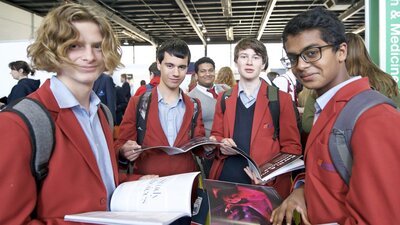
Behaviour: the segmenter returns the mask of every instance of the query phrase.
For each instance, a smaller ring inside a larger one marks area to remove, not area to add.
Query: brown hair
[[[244,38],[239,41],[235,47],[234,52],[234,62],[237,62],[237,60],[239,56],[239,52],[240,50],[253,49],[256,54],[262,57],[263,63],[264,64],[265,64],[264,70],[268,68],[268,59],[267,50],[264,44],[260,41],[254,38]]]
[[[67,3],[52,10],[46,15],[36,33],[36,38],[34,42],[28,46],[28,57],[31,58],[33,66],[37,69],[44,70],[50,72],[58,72],[60,63],[74,64],[67,56],[68,51],[70,46],[76,42],[79,38],[79,32],[73,24],[73,22],[88,21],[93,22],[99,26],[100,32],[103,38],[101,45],[102,53],[104,58],[105,68],[106,71],[112,71],[118,67],[122,66],[120,61],[121,57],[121,51],[119,43],[110,25],[105,18],[102,17],[101,14],[89,7],[73,3]]]
[[[370,85],[376,90],[381,92],[385,91],[388,93],[382,93],[390,97],[397,96],[399,93],[397,85],[393,78],[388,74],[383,71],[375,64],[374,64],[369,55],[362,38],[360,35],[352,33],[346,33],[346,38],[348,45],[346,64],[346,68],[351,76],[358,75],[369,78]]]
[[[236,80],[235,80],[233,72],[230,67],[222,67],[218,72],[217,77],[215,81],[215,83],[220,84],[226,84],[232,87],[236,84]]]

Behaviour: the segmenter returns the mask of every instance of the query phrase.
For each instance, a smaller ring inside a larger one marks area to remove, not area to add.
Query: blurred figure
[[[267,77],[269,80],[271,84],[275,78],[279,76],[279,73],[271,71],[272,72],[268,72],[267,75]]]
[[[120,75],[120,80],[122,84],[121,86],[122,90],[121,91],[122,93],[121,94],[125,97],[123,98],[127,98],[127,100],[129,100],[131,96],[131,89],[129,81],[128,83],[128,78],[127,73],[126,75],[125,73]]]
[[[9,68],[12,69],[10,73],[15,80],[18,80],[18,82],[12,89],[7,99],[7,105],[15,100],[26,96],[38,89],[40,85],[40,80],[36,80],[28,78],[28,74],[34,75],[35,71],[35,70],[31,69],[27,62],[23,61],[15,61],[9,63]]]
[[[191,79],[189,84],[188,85],[188,91],[186,92],[190,92],[196,87],[197,83],[196,74],[194,71],[191,76]]]
[[[225,84],[232,88],[235,84],[236,86],[236,80],[235,80],[233,72],[230,67],[222,67],[218,72],[217,77],[215,81],[216,84]]]
[[[373,62],[366,48],[363,40],[361,36],[357,34],[351,33],[346,33],[346,40],[348,44],[348,50],[346,62],[346,67],[348,71],[351,76],[355,76],[359,75],[363,77],[368,77],[371,87],[386,96],[390,98],[395,102],[398,107],[400,106],[400,99],[399,90],[396,81],[388,74],[383,71],[375,64]]]
[[[106,105],[110,110],[112,114],[114,122],[115,124],[116,120],[116,91],[115,84],[113,80],[112,75],[105,72],[103,72],[94,83],[93,88],[93,90],[100,99],[102,103]]]
[[[140,86],[135,93],[134,96],[139,96],[145,93],[150,91],[160,83],[160,75],[161,75],[160,71],[157,66],[157,62],[153,62],[150,66],[149,68],[150,78],[150,82],[147,84],[143,86]]]
[[[146,85],[146,81],[145,80],[141,80],[140,82],[140,86]]]

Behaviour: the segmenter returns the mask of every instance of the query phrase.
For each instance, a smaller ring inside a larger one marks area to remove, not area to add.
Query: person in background
[[[134,96],[139,96],[145,93],[146,92],[150,91],[160,83],[160,71],[157,66],[157,62],[153,62],[149,67],[150,81],[149,83],[143,86],[140,86],[135,93]]]
[[[190,60],[190,52],[189,48],[185,42],[179,39],[170,39],[161,44],[157,51],[157,67],[161,73],[159,85],[151,90],[150,102],[147,108],[146,131],[142,144],[137,143],[137,129],[136,125],[138,118],[137,109],[139,100],[141,96],[135,96],[130,99],[125,115],[120,126],[120,134],[118,140],[114,143],[115,151],[119,153],[121,162],[134,161],[133,175],[129,175],[127,179],[136,179],[143,176],[166,176],[181,173],[198,171],[197,166],[193,158],[192,152],[186,152],[181,154],[169,155],[163,151],[158,149],[140,151],[141,146],[178,146],[186,142],[192,137],[200,137],[205,135],[202,117],[201,105],[197,104],[199,112],[192,135],[191,123],[195,108],[193,103],[190,98],[180,89],[180,85],[185,78]],[[195,153],[202,154],[202,149]]]
[[[141,80],[140,82],[140,86],[142,86],[146,85],[146,81],[145,80]]]
[[[226,66],[219,69],[216,80],[215,81],[216,84],[225,84],[229,86],[231,89],[235,84],[236,86],[236,81],[232,70],[231,68]]]
[[[128,81],[128,75],[126,74],[121,74],[120,77],[120,81],[122,85],[121,84],[122,90],[122,94],[124,97],[125,98],[129,101],[129,100],[131,96],[131,87],[129,82]]]
[[[190,81],[188,85],[187,92],[189,92],[193,90],[196,86],[197,85],[196,74],[194,71],[191,75]]]
[[[267,75],[268,78],[272,85],[274,79],[279,76],[279,73],[271,71],[272,72],[268,72]]]
[[[293,74],[291,70],[287,70],[286,73],[280,75],[274,78],[273,84],[283,91],[290,94],[293,102],[296,102],[296,107],[297,105],[297,92],[296,88],[297,82],[295,75]]]
[[[24,97],[35,91],[39,88],[40,84],[40,80],[36,80],[28,78],[29,73],[32,77],[35,73],[35,70],[31,69],[27,62],[23,61],[13,61],[15,62],[10,62],[8,66],[11,70],[11,72],[10,73],[15,80],[18,80],[18,82],[12,89],[10,93],[7,98],[7,104],[11,103],[17,99]]]
[[[110,197],[119,181],[116,154],[112,147],[112,134],[105,115],[99,107],[100,100],[92,90],[92,86],[102,72],[114,70],[120,66],[121,53],[118,41],[111,26],[104,17],[92,8],[72,3],[66,3],[52,10],[44,17],[37,31],[35,40],[28,46],[27,53],[35,69],[42,70],[57,74],[48,80],[36,91],[28,96],[33,99],[39,101],[50,114],[55,126],[55,145],[48,166],[49,173],[41,183],[37,183],[32,175],[31,167],[32,149],[28,128],[21,117],[11,112],[0,112],[0,144],[2,142],[0,162],[0,198],[2,202],[0,206],[0,224],[4,225],[27,224],[53,224],[66,225],[72,223],[64,221],[64,215],[95,211],[105,211],[109,209]]]
[[[274,128],[271,113],[268,106],[268,101],[267,90],[270,86],[259,76],[262,69],[266,68],[268,64],[268,60],[267,49],[263,43],[254,38],[246,38],[239,41],[234,50],[234,60],[240,75],[240,79],[237,85],[233,87],[230,97],[225,99],[226,110],[223,113],[221,103],[222,95],[218,99],[216,104],[214,120],[210,138],[223,142],[223,146],[217,151],[210,173],[210,178],[225,181],[240,183],[251,184],[252,180],[244,169],[248,164],[246,159],[238,154],[229,147],[236,146],[252,157],[258,165],[260,165],[271,159],[280,152],[284,152],[296,154],[301,154],[300,134],[296,122],[296,117],[295,113],[290,95],[282,91],[278,92],[280,104],[280,118],[279,116],[280,127],[279,138],[273,138]],[[283,198],[290,193],[291,181],[291,173],[279,175],[276,179],[266,184],[274,187]]]
[[[211,130],[214,116],[216,100],[218,96],[221,92],[225,91],[227,89],[221,84],[214,84],[215,76],[215,63],[211,58],[207,57],[203,57],[196,61],[194,65],[195,73],[195,77],[197,81],[197,84],[193,90],[188,93],[188,96],[199,99],[201,103],[202,107],[202,114],[206,135],[209,138]]]
[[[116,121],[116,110],[117,102],[116,104],[117,99],[116,94],[116,88],[111,74],[104,72],[98,77],[93,86],[93,90],[97,95],[100,99],[102,103],[106,105],[110,110],[114,120],[115,123]]]
[[[300,213],[304,224],[389,224],[400,220],[399,210],[395,206],[400,205],[399,179],[394,179],[392,175],[400,173],[400,166],[398,162],[400,145],[400,113],[394,108],[386,104],[380,104],[364,112],[356,122],[351,139],[352,160],[353,164],[350,181],[347,185],[337,171],[333,163],[329,147],[329,137],[336,119],[347,103],[354,96],[371,88],[368,78],[359,76],[352,77],[349,73],[346,64],[349,48],[353,48],[346,43],[345,28],[343,24],[334,13],[323,8],[317,7],[302,13],[291,19],[287,24],[282,35],[283,42],[287,57],[282,60],[286,68],[291,68],[293,72],[306,88],[315,90],[317,97],[315,106],[316,110],[315,122],[307,141],[304,158],[306,171],[296,178],[293,193],[273,212],[271,221],[274,225],[281,224],[286,216],[286,224],[291,224],[294,209]]]
[[[346,38],[348,46],[348,50],[346,62],[346,67],[348,71],[351,76],[355,76],[359,75],[363,77],[368,77],[369,82],[371,87],[391,99],[400,107],[400,99],[399,90],[396,82],[393,77],[383,71],[374,63],[369,55],[363,40],[361,36],[357,34],[351,33],[346,33]]]

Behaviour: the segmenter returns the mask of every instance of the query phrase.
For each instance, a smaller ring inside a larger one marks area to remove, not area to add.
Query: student
[[[215,109],[216,99],[219,93],[225,91],[224,86],[219,84],[214,84],[215,76],[215,65],[214,61],[210,58],[206,57],[202,57],[194,63],[195,75],[197,84],[193,90],[188,93],[188,96],[199,99],[201,103],[202,107],[202,116],[206,134],[209,138],[211,130],[214,116]]]
[[[94,83],[93,88],[93,90],[97,95],[100,99],[102,103],[106,105],[110,110],[114,120],[114,123],[116,120],[116,109],[117,105],[116,100],[117,102],[116,89],[115,84],[112,77],[112,74],[107,73],[103,72]]]
[[[148,69],[149,71],[150,77],[150,81],[148,84],[142,85],[138,88],[134,95],[135,96],[139,96],[143,94],[148,91],[150,91],[160,83],[160,71],[157,66],[157,62],[153,62]]]
[[[217,77],[215,81],[216,84],[225,84],[229,86],[231,89],[235,84],[236,86],[236,81],[232,70],[230,67],[226,66],[219,69]]]
[[[284,30],[282,37],[287,56],[284,60],[287,68],[291,68],[293,72],[306,88],[313,89],[317,92],[316,103],[321,110],[310,133],[305,151],[305,160],[306,168],[304,185],[297,181],[294,190],[291,194],[273,214],[271,221],[275,224],[281,224],[285,214],[287,225],[292,219],[293,210],[299,211],[305,224],[324,224],[328,223],[347,224],[389,224],[400,220],[400,215],[397,207],[400,203],[400,193],[397,189],[400,185],[400,180],[395,177],[400,171],[400,166],[398,162],[400,145],[398,138],[400,134],[400,113],[390,105],[382,104],[365,111],[358,120],[352,134],[351,144],[353,160],[352,174],[348,187],[336,171],[329,152],[328,141],[334,123],[338,115],[349,100],[358,93],[370,89],[368,78],[351,77],[346,68],[347,47],[344,26],[333,13],[321,8],[315,8],[298,15],[289,21]]]
[[[280,152],[285,152],[297,154],[301,154],[300,135],[296,123],[296,117],[291,98],[289,94],[279,91],[280,111],[280,126],[279,139],[273,139],[274,128],[271,114],[268,105],[267,91],[268,85],[264,80],[259,77],[261,71],[268,63],[267,51],[265,45],[261,42],[252,38],[241,39],[235,48],[234,55],[234,60],[240,75],[240,79],[238,83],[232,90],[231,96],[225,100],[226,106],[225,112],[222,112],[220,96],[216,104],[215,115],[211,135],[228,146],[237,146],[251,156],[259,165],[267,161]],[[243,169],[247,166],[247,161],[228,148],[221,147],[217,153],[210,174],[210,178],[226,181],[244,183],[251,183],[252,181]],[[273,186],[278,191],[281,196],[288,196],[291,185],[291,175],[289,173],[277,177],[274,181],[269,182],[268,185]]]
[[[159,85],[152,89],[151,94],[151,99],[147,111],[147,118],[146,130],[142,145],[145,146],[178,146],[191,138],[191,123],[194,112],[194,104],[188,96],[181,90],[179,86],[185,78],[190,60],[190,51],[186,43],[179,39],[171,39],[166,41],[158,48],[157,55],[157,66],[161,73]],[[140,96],[136,96],[130,99],[124,118],[120,126],[120,134],[118,139],[115,144],[115,150],[119,153],[121,158],[134,162],[133,176],[128,179],[136,179],[144,175],[166,176],[181,173],[197,171],[197,167],[191,152],[174,155],[168,155],[161,150],[157,149],[140,152],[141,145],[137,144],[137,130],[136,126],[137,118],[137,107]],[[193,137],[204,136],[204,126],[202,120],[200,103],[198,107],[199,112],[194,131]]]
[[[40,80],[36,80],[28,78],[28,74],[34,75],[35,71],[35,70],[31,69],[27,62],[23,61],[15,61],[9,63],[9,67],[11,71],[10,73],[14,79],[18,80],[18,82],[12,89],[7,99],[7,104],[8,104],[18,99],[26,96],[38,89],[40,85]]]
[[[55,147],[48,165],[49,171],[48,175],[38,187],[31,172],[31,165],[32,149],[28,129],[22,119],[14,113],[6,112],[0,114],[0,140],[2,144],[0,162],[0,176],[2,180],[0,184],[1,211],[0,224],[4,225],[25,224],[67,224],[63,218],[66,214],[80,213],[91,211],[104,211],[108,209],[110,196],[118,183],[118,172],[116,155],[112,147],[112,134],[105,116],[99,108],[100,100],[92,90],[93,84],[102,72],[106,70],[111,71],[120,66],[121,53],[119,47],[119,43],[116,39],[111,27],[107,21],[91,8],[75,4],[64,4],[49,12],[42,22],[37,31],[37,38],[28,48],[28,55],[36,69],[57,73],[57,75],[48,80],[35,92],[28,96],[39,101],[50,113],[55,125]]]

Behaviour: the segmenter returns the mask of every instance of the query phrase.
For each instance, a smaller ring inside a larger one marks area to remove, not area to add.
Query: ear
[[[342,43],[339,45],[339,49],[337,51],[337,56],[340,63],[345,62],[345,61],[347,57],[347,43]]]
[[[198,75],[199,74],[195,73],[195,78],[197,82],[198,79]]]
[[[22,68],[17,71],[22,74],[24,73],[22,72],[24,72]]]

